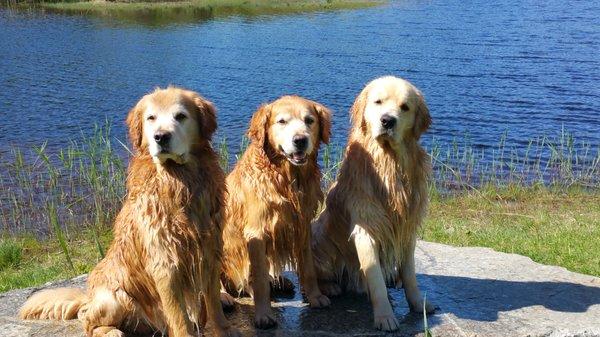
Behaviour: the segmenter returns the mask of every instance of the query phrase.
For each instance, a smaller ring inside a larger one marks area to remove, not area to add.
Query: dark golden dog
[[[204,326],[207,317],[213,320],[219,336],[238,336],[238,332],[230,326],[223,314],[219,298],[222,240],[221,218],[225,196],[224,175],[218,164],[218,159],[210,144],[211,137],[216,128],[215,111],[212,104],[193,92],[170,87],[144,96],[131,111],[127,119],[131,141],[136,152],[130,163],[127,184],[128,192],[114,225],[114,239],[105,257],[89,275],[87,294],[77,289],[50,289],[35,294],[21,307],[20,316],[25,319],[72,319],[79,316],[88,335],[119,337],[129,333],[150,333],[158,331],[173,337],[187,337],[196,335],[197,329]]]
[[[234,291],[245,291],[253,295],[255,304],[255,323],[257,327],[266,328],[276,324],[270,301],[269,274],[276,278],[287,265],[298,271],[301,285],[311,307],[324,307],[330,304],[329,299],[320,293],[315,273],[310,245],[310,223],[316,213],[323,196],[320,186],[321,175],[317,162],[317,153],[321,142],[327,143],[330,135],[330,111],[320,104],[297,96],[285,96],[260,108],[252,118],[248,132],[251,143],[227,179],[227,185],[230,192],[226,203],[227,211],[224,235],[224,267],[225,283]]]

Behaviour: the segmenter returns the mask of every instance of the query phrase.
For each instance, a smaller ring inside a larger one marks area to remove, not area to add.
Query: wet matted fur
[[[227,185],[230,192],[228,197],[224,236],[224,280],[229,291],[238,292],[245,291],[253,295],[255,304],[255,323],[257,327],[266,328],[276,324],[270,303],[269,274],[277,278],[285,267],[291,267],[298,272],[302,290],[312,307],[329,306],[329,299],[321,294],[317,284],[310,244],[310,222],[315,216],[323,196],[320,186],[321,173],[317,163],[317,156],[320,143],[327,143],[330,135],[330,111],[321,104],[296,96],[285,96],[271,103],[261,106],[252,117],[248,133],[251,143],[227,179]],[[299,152],[296,143],[298,137],[305,138],[305,149]]]
[[[342,289],[361,292],[367,291],[373,304],[375,327],[385,330],[396,330],[399,326],[387,297],[386,283],[396,282],[400,285],[403,281],[407,300],[413,310],[423,311],[423,301],[416,282],[414,267],[414,252],[416,240],[416,232],[424,217],[428,200],[426,182],[431,171],[428,156],[419,144],[420,135],[427,130],[431,122],[429,112],[421,92],[407,81],[388,75],[370,82],[357,97],[351,109],[352,127],[339,173],[327,196],[325,208],[313,225],[313,239],[312,243],[320,286],[326,295],[338,295]],[[426,311],[433,311],[433,306],[428,303]]]
[[[172,87],[145,95],[130,112],[127,119],[130,138],[135,152],[129,164],[126,195],[123,206],[114,223],[114,238],[106,255],[89,275],[87,292],[68,288],[45,290],[35,294],[21,307],[20,317],[24,319],[71,319],[79,317],[88,336],[122,336],[126,333],[149,334],[157,332],[176,337],[187,337],[195,335],[208,319],[213,320],[219,336],[238,336],[238,331],[230,327],[223,314],[219,298],[219,280],[222,252],[222,235],[221,220],[225,195],[224,175],[218,164],[218,159],[209,142],[216,128],[215,110],[212,104],[194,92]],[[170,135],[158,143],[165,134]]]

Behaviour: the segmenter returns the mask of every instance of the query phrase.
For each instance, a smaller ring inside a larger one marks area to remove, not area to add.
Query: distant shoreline
[[[321,11],[366,8],[381,5],[387,1],[351,0],[331,0],[327,1],[317,0],[284,1],[268,0],[196,0],[174,1],[138,1],[128,2],[99,0],[71,2],[67,1],[57,2],[32,2],[11,0],[3,3],[5,7],[19,9],[35,9],[48,12],[75,15],[88,15],[100,17],[129,19],[136,20],[151,18],[166,23],[171,20],[175,21],[204,19],[234,15],[242,15],[249,16],[264,15],[287,14]]]

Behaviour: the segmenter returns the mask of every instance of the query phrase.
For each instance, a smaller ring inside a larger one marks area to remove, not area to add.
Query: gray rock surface
[[[459,248],[428,242],[420,242],[417,249],[417,271],[422,291],[427,292],[427,297],[440,307],[439,311],[427,318],[433,336],[586,336],[600,336],[600,278],[570,272],[561,267],[545,266],[519,255],[499,253],[487,248]],[[297,294],[288,298],[277,296],[275,300],[280,324],[277,330],[256,332],[252,327],[252,305],[250,299],[241,299],[234,312],[228,314],[229,319],[248,336],[382,336],[386,335],[371,328],[371,310],[367,298],[348,295],[333,299],[333,306],[328,309],[310,310]],[[29,295],[38,289],[29,288],[0,294],[0,337],[47,336],[76,337],[84,336],[77,321],[61,322],[20,321],[15,316],[19,307]],[[390,289],[390,295],[397,315],[403,324],[400,331],[389,336],[412,336],[423,335],[423,315],[409,313],[401,290]],[[85,275],[72,280],[54,283],[48,287],[71,286],[84,287]],[[211,335],[209,327],[206,335]]]

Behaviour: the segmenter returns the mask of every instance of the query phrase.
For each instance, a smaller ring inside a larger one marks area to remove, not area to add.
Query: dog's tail
[[[24,304],[20,309],[19,316],[22,319],[43,319],[66,320],[77,318],[79,310],[86,302],[87,297],[82,289],[72,288],[59,288],[55,289],[49,289],[38,292],[32,295]]]

